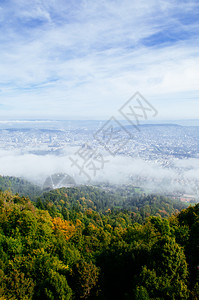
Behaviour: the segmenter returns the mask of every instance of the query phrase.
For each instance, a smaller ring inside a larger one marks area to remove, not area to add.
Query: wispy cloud
[[[109,117],[133,93],[138,90],[154,102],[160,112],[160,118],[168,118],[168,100],[171,108],[175,112],[172,118],[194,117],[199,108],[198,100],[199,94],[198,84],[199,80],[199,47],[198,31],[199,27],[199,1],[180,1],[152,0],[132,1],[128,0],[120,1],[28,1],[20,0],[18,1],[1,1],[0,6],[0,23],[1,27],[0,40],[0,104],[9,106],[8,116],[34,117],[87,118]],[[191,111],[188,107],[195,107]]]

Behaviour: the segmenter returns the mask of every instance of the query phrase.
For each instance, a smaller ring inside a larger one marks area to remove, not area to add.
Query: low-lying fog
[[[48,176],[57,173],[65,173],[73,177],[77,184],[87,184],[89,179],[91,184],[96,183],[107,182],[115,184],[127,184],[131,183],[136,186],[140,186],[161,193],[172,193],[176,192],[197,195],[199,191],[199,159],[172,159],[172,160],[167,167],[161,166],[158,162],[152,161],[146,161],[139,159],[134,159],[130,157],[118,156],[114,157],[110,156],[104,156],[103,160],[93,161],[90,165],[85,163],[83,168],[79,156],[72,154],[77,150],[75,147],[71,147],[61,155],[57,156],[48,154],[48,155],[21,154],[19,151],[0,151],[0,174],[6,176],[6,175],[11,176],[22,177],[32,182],[42,186]]]

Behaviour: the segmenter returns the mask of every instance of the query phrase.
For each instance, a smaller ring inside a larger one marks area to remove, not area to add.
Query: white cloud
[[[0,14],[4,30],[0,36],[1,43],[0,58],[1,103],[9,105],[7,111],[8,115],[49,117],[50,116],[70,118],[108,117],[114,113],[117,108],[137,90],[152,99],[160,99],[153,104],[160,108],[162,118],[167,117],[167,102],[164,98],[172,99],[175,112],[172,117],[177,118],[195,117],[199,104],[194,102],[191,98],[186,100],[183,93],[194,93],[199,96],[198,82],[199,78],[199,71],[197,67],[199,62],[198,46],[199,42],[197,35],[199,22],[191,20],[190,15],[198,10],[198,2],[192,1],[186,2],[180,5],[179,1],[134,1],[126,0],[117,2],[97,1],[50,1],[46,2],[42,1],[17,1],[1,7]],[[150,46],[145,41],[146,37],[150,41],[157,32],[162,32],[156,39],[155,44]],[[187,113],[187,106],[194,105],[195,109]],[[167,36],[166,44],[162,44],[161,38]],[[177,39],[171,43],[170,36]],[[13,12],[12,20],[7,17]],[[179,105],[179,99],[181,112],[176,110]],[[185,37],[180,40],[181,34]]]
[[[112,184],[129,184],[138,185],[156,192],[167,193],[175,192],[188,193],[195,195],[199,193],[199,176],[199,159],[191,159],[173,160],[174,168],[164,168],[160,165],[154,162],[145,161],[141,159],[134,159],[129,157],[117,156],[114,159],[111,155],[105,157],[106,162],[103,168],[96,172],[96,176],[95,177],[92,171],[85,170],[92,180],[92,183],[108,182]],[[42,186],[48,176],[58,173],[65,173],[75,178],[76,184],[82,184],[87,183],[88,177],[83,174],[80,174],[79,170],[76,166],[72,166],[69,157],[74,157],[73,154],[78,149],[73,147],[71,148],[67,148],[65,152],[62,156],[48,155],[43,156],[39,155],[27,154],[21,155],[19,151],[0,151],[0,174],[6,176],[13,176],[22,177],[30,181],[38,184]],[[141,181],[138,181],[140,177]]]

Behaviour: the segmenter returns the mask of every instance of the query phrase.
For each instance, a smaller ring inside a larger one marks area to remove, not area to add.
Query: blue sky
[[[85,119],[107,119],[113,115],[119,119],[118,109],[138,90],[158,111],[157,119],[184,119],[199,118],[199,1],[171,0],[151,0],[97,1],[93,0],[75,1],[50,0],[46,1],[0,0],[0,119],[10,118]]]

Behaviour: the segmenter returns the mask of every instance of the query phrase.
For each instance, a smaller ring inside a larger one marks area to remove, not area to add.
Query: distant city
[[[48,121],[44,122],[40,121],[20,122],[11,122],[0,123],[0,149],[5,150],[19,149],[23,153],[34,153],[42,155],[49,154],[58,154],[67,146],[81,146],[87,143],[92,143],[92,147],[104,147],[94,138],[97,132],[103,125],[106,121]],[[128,131],[129,135],[126,140],[125,146],[117,151],[117,155],[123,155],[143,158],[147,160],[158,160],[161,164],[166,165],[170,164],[172,158],[199,158],[199,126],[186,126],[171,124],[147,124],[136,127],[122,124],[122,128],[116,127],[118,137],[117,144],[119,139],[124,140],[127,133],[122,129],[124,128]],[[116,142],[115,138],[109,141],[110,152],[114,152]]]
[[[175,124],[144,124],[137,126],[127,125],[123,122],[116,124],[110,122],[100,121],[12,121],[5,121],[0,123],[0,145],[1,157],[5,155],[4,151],[9,152],[17,151],[17,155],[22,156],[26,154],[30,154],[38,156],[47,156],[45,155],[60,156],[69,155],[65,153],[77,156],[79,149],[87,149],[87,153],[92,150],[94,154],[89,156],[97,161],[101,155],[101,170],[106,168],[105,162],[107,158],[111,157],[132,159],[132,172],[128,173],[129,182],[149,189],[153,186],[152,190],[157,191],[163,191],[165,186],[165,193],[171,192],[173,196],[179,195],[187,201],[198,197],[199,175],[199,126],[186,126]],[[157,166],[159,170],[164,170],[163,174],[158,174],[158,171],[148,172],[144,169],[134,172],[134,162],[141,160],[150,165]],[[90,184],[96,182],[98,168],[92,169],[88,176]],[[79,175],[86,175],[85,170],[78,168]],[[168,171],[172,171],[172,175],[170,176]],[[73,166],[74,172],[77,165]],[[175,189],[170,187],[175,185]]]

